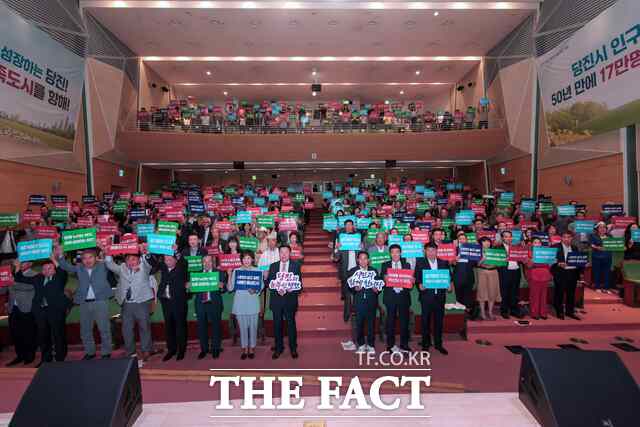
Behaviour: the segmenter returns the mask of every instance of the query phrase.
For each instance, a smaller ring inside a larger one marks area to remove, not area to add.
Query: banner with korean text
[[[640,115],[640,87],[636,84],[640,76],[640,3],[636,0],[620,0],[610,7],[552,50],[537,59],[538,71],[547,128],[551,145],[561,145],[587,139],[593,135],[617,129],[635,123]]]

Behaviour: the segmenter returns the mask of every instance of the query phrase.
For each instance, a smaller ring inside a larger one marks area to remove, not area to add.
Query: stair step
[[[311,278],[338,278],[338,274],[336,270],[335,272],[308,272],[303,274],[304,279]]]
[[[306,253],[305,252],[304,265],[308,265],[310,263],[324,262],[329,263],[333,263],[330,259],[330,255],[331,254],[327,253],[323,255],[306,255]]]
[[[324,247],[304,247],[304,252],[305,256],[308,255],[316,255],[325,254],[323,255],[328,256],[331,254],[331,250],[325,245]]]
[[[338,293],[338,288],[331,288],[331,290],[326,291],[306,292],[302,292],[300,296],[300,306],[333,306],[338,305],[339,307],[342,303],[339,292]],[[316,288],[312,288],[315,290]]]
[[[328,245],[330,241],[311,241],[305,240],[304,244],[304,248],[308,248],[312,247],[315,248],[317,247],[324,248],[328,251],[330,251],[330,249]]]
[[[320,286],[321,287],[333,287],[337,289],[341,288],[337,276],[331,277],[308,277],[303,275],[303,285],[305,288],[316,287]]]
[[[351,327],[349,322],[345,323],[342,317],[342,307],[336,310],[326,310],[322,308],[315,310],[298,311],[296,318],[298,329],[300,331],[316,331],[320,332],[331,331],[350,331]]]
[[[310,273],[337,273],[337,268],[335,264],[329,262],[324,265],[310,264],[304,263],[302,267],[302,271],[303,275]]]

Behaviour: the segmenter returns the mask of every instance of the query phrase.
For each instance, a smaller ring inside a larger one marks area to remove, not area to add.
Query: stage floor
[[[226,411],[215,411],[213,401],[144,404],[143,413],[134,425],[138,427],[176,427],[223,426],[253,426],[261,422],[267,422],[271,425],[291,427],[302,426],[307,422],[325,422],[326,427],[339,426],[357,426],[365,423],[369,426],[404,426],[408,425],[462,427],[492,426],[497,427],[523,427],[538,426],[537,422],[520,402],[517,393],[443,393],[422,394],[422,402],[425,406],[425,411],[396,410],[391,412],[373,409],[367,410],[322,411],[315,409],[319,401],[319,397],[305,397],[306,407],[304,415],[297,411],[241,411],[237,409]],[[0,426],[8,426],[12,414],[0,414]],[[390,401],[397,395],[384,395],[385,401]],[[408,401],[407,395],[399,395],[403,401]],[[241,401],[233,401],[234,407],[240,406]],[[261,418],[247,417],[247,413]],[[216,417],[220,415],[228,416],[226,418]]]

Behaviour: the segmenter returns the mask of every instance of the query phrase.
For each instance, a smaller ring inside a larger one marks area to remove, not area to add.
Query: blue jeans
[[[592,257],[592,266],[594,287],[597,289],[610,289],[610,282],[612,262],[612,258],[609,254],[609,256],[602,256]]]

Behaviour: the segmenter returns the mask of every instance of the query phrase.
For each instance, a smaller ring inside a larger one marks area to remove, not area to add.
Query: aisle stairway
[[[304,289],[299,300],[299,310],[296,318],[299,332],[301,336],[350,337],[350,324],[343,321],[343,306],[340,296],[340,287],[336,265],[331,261],[330,236],[327,232],[322,230],[322,213],[318,210],[313,210],[308,224],[305,229],[304,238],[304,263],[302,268]]]

